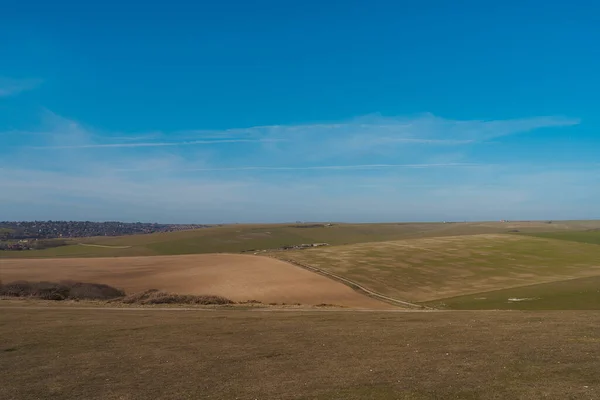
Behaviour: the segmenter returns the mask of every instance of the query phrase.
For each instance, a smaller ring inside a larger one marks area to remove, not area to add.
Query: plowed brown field
[[[297,303],[312,305],[324,303],[356,308],[384,309],[394,307],[360,294],[340,283],[282,261],[260,256],[225,254],[196,255],[130,257],[108,258],[24,259],[0,259],[0,279],[5,282],[17,280],[46,281],[71,280],[102,283],[121,288],[129,293],[153,288],[183,294],[209,294],[225,296],[235,301],[256,300],[267,303]]]

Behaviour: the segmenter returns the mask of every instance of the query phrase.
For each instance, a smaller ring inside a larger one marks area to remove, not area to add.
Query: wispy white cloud
[[[548,116],[501,120],[455,120],[442,118],[429,113],[424,114],[410,117],[389,117],[376,114],[359,117],[340,123],[325,124],[321,123],[298,125],[283,125],[263,126],[215,131],[188,131],[187,134],[200,135],[211,135],[215,137],[230,135],[240,136],[245,135],[255,137],[282,137],[286,138],[297,137],[331,137],[360,138],[369,143],[379,144],[389,142],[421,143],[426,144],[463,144],[515,134],[528,132],[542,128],[569,126],[580,124],[580,119],[555,116]]]
[[[432,139],[427,139],[405,138],[383,137],[378,139],[377,138],[378,144],[391,143],[423,144],[440,145],[457,145],[474,143],[476,140],[454,140]]]
[[[334,165],[312,166],[279,166],[275,167],[263,166],[244,166],[236,167],[214,168],[202,168],[188,169],[187,171],[244,171],[286,171],[319,170],[374,170],[383,169],[406,168],[418,169],[419,168],[437,168],[460,167],[475,167],[479,166],[478,164],[466,163],[445,163],[441,164],[368,164],[346,165]]]
[[[99,171],[89,174],[16,169],[4,169],[0,175],[0,187],[6,189],[0,193],[0,217],[27,218],[59,218],[154,220],[169,222],[234,222],[303,220],[387,221],[426,220],[456,220],[562,218],[599,217],[593,201],[600,193],[599,170],[542,171],[523,174],[521,167],[499,168],[474,172],[468,169],[458,175],[458,181],[435,180],[429,175],[326,176],[274,180],[265,180],[258,177],[241,179],[234,176],[226,178],[166,176],[143,177],[104,173]],[[46,207],[39,206],[53,203],[50,216]]]
[[[331,162],[343,162],[371,156],[391,159],[404,154],[407,159],[401,160],[413,164],[412,156],[427,156],[428,147],[457,147],[473,145],[483,141],[515,134],[530,132],[537,129],[576,125],[580,120],[561,117],[540,117],[506,120],[477,120],[467,121],[446,119],[427,114],[411,117],[388,117],[377,115],[364,116],[340,123],[322,124],[257,126],[246,128],[218,130],[202,130],[166,133],[154,132],[148,134],[122,135],[103,135],[72,121],[64,120],[48,112],[55,125],[46,138],[46,142],[34,146],[39,149],[57,150],[62,149],[103,149],[107,151],[111,149],[208,146],[231,143],[261,145],[260,149],[253,148],[254,158],[246,154],[248,161],[253,163],[266,158],[276,164],[286,163],[290,160],[301,159],[308,163]]]
[[[578,120],[550,117],[505,121],[459,121],[442,119],[428,114],[412,118],[364,117],[342,123],[289,126],[266,126],[218,131],[158,132],[128,134],[101,131],[47,111],[40,128],[25,135],[9,132],[11,148],[1,147],[6,136],[0,136],[0,157],[9,168],[0,172],[0,218],[76,218],[214,222],[304,220],[410,220],[515,218],[522,215],[533,219],[543,211],[558,219],[565,202],[598,197],[600,185],[598,166],[555,166],[552,170],[541,164],[535,174],[530,166],[517,165],[514,158],[495,164],[480,155],[471,158],[469,151],[489,150],[492,146],[480,144],[495,138],[545,128],[574,125]],[[53,204],[51,213],[39,204]],[[565,211],[563,217],[578,217]],[[560,188],[561,196],[552,196]]]
[[[105,143],[70,145],[44,146],[36,146],[33,148],[42,149],[68,149],[111,148],[126,148],[149,147],[160,147],[183,146],[204,145],[230,143],[261,143],[282,141],[278,139],[217,139],[213,140],[198,140],[175,142],[148,142],[126,143]]]
[[[43,80],[37,79],[19,79],[4,77],[0,77],[0,97],[6,97],[16,95],[24,91],[30,90],[35,88],[41,84]]]

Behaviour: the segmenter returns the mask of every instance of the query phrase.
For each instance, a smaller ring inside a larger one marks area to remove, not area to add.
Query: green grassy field
[[[321,242],[338,245],[385,241],[405,239],[490,233],[506,233],[517,230],[524,233],[549,232],[562,232],[600,227],[600,221],[564,221],[551,224],[540,222],[525,222],[503,223],[496,222],[454,223],[348,224],[335,224],[330,227],[308,228],[298,228],[296,224],[260,225],[230,225],[187,231],[113,237],[104,237],[73,239],[74,245],[41,250],[19,252],[0,251],[0,257],[101,257],[186,254],[224,252],[238,252],[256,249],[271,249],[294,244]],[[80,246],[75,243],[82,243],[109,246],[129,247],[128,248],[94,247]]]
[[[531,233],[528,235],[544,238],[557,239],[576,242],[585,243],[596,244],[600,244],[600,230],[590,230],[588,231],[577,231],[557,232],[553,232]]]
[[[0,398],[8,400],[35,399],[236,399],[392,400],[407,399],[594,399],[600,391],[600,361],[598,357],[600,312],[461,312],[405,313],[307,312],[111,310],[3,307],[0,313]]]
[[[5,258],[44,258],[67,257],[112,257],[135,256],[140,256],[159,255],[147,247],[141,246],[137,246],[125,249],[120,248],[100,247],[91,247],[75,244],[70,245],[40,250],[14,251],[0,251],[0,259]]]
[[[460,296],[431,302],[427,305],[437,308],[445,308],[459,310],[488,310],[492,309],[533,310],[563,310],[567,309],[588,310],[600,310],[600,275],[591,277],[571,279],[555,282],[487,292],[466,296]]]
[[[521,286],[596,275],[600,275],[600,246],[590,244],[517,235],[475,235],[467,236],[443,237],[360,244],[277,253],[278,257],[317,267],[350,279],[370,289],[395,298],[416,302],[426,302],[444,298]]]

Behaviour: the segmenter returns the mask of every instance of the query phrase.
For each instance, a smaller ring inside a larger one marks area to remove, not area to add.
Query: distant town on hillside
[[[100,236],[116,236],[138,234],[147,234],[159,232],[169,232],[183,230],[195,229],[208,227],[210,225],[192,224],[170,224],[144,223],[138,222],[134,223],[116,222],[66,221],[0,221],[0,240],[55,239]]]

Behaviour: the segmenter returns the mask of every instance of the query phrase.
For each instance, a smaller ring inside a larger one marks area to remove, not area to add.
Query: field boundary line
[[[430,307],[424,306],[393,298],[382,294],[367,288],[352,280],[330,272],[323,269],[284,258],[279,258],[274,256],[268,255],[269,257],[284,261],[307,270],[317,273],[344,284],[357,291],[372,298],[373,298],[395,305],[401,305],[407,307],[421,309],[430,309]]]
[[[55,310],[86,311],[90,310],[99,311],[168,311],[227,312],[270,312],[293,313],[299,312],[312,313],[342,312],[345,313],[397,313],[440,312],[444,313],[451,312],[455,312],[455,310],[418,309],[371,309],[349,308],[325,308],[321,309],[317,308],[252,308],[245,309],[227,308],[218,309],[214,308],[186,307],[114,307],[92,306],[83,307],[65,306],[39,306],[27,305],[5,306],[0,305],[0,310]],[[477,312],[484,311],[495,311],[493,310],[468,310]]]
[[[108,248],[117,249],[127,249],[132,247],[134,246],[120,246],[114,245],[116,246],[110,245],[102,245],[94,244],[78,243],[78,245],[88,247]]]

